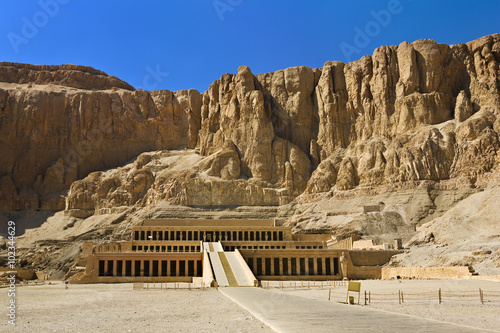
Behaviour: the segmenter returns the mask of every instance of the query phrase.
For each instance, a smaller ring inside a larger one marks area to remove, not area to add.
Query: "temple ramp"
[[[227,287],[254,286],[256,280],[253,274],[238,250],[234,252],[225,252],[220,242],[204,242],[203,247],[208,253],[211,265],[215,279],[220,287]]]
[[[238,286],[249,286],[251,287],[255,286],[256,280],[254,275],[243,258],[237,250],[234,252],[225,252],[225,255],[230,266],[233,274],[236,280]]]
[[[235,275],[229,262],[227,255],[229,253],[219,252],[218,251],[219,258],[222,264],[226,278],[230,287],[238,287],[239,285]]]
[[[212,267],[215,277],[215,279],[220,287],[224,287],[229,286],[229,282],[226,276],[226,274],[222,263],[218,252],[209,252],[209,256]]]
[[[223,248],[221,244],[221,242],[214,242],[210,244],[214,245],[213,246],[213,251],[218,252],[224,252]]]

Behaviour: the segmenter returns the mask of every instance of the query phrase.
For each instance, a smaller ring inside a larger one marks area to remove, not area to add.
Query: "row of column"
[[[173,246],[169,245],[170,246],[160,245],[149,245],[139,246],[133,245],[132,247],[132,251],[145,252],[200,252],[202,247],[198,246],[191,246],[185,245],[187,246],[177,245]]]
[[[314,257],[310,258],[306,257],[273,257],[269,258],[261,257],[252,257],[246,259],[249,267],[256,276],[268,276],[315,275],[337,275],[340,273],[339,264],[339,259],[335,257]]]
[[[284,241],[284,231],[167,231],[134,230],[134,240],[163,241],[210,241],[214,242],[219,241]]]
[[[279,245],[275,246],[271,246],[265,245],[267,246],[257,245],[253,245],[255,246],[250,245],[246,246],[247,245],[240,245],[232,246],[226,245],[228,246],[224,246],[224,250],[227,251],[233,251],[236,249],[247,250],[256,250],[261,249],[259,250],[270,249],[286,249],[286,247],[285,245],[281,246]]]
[[[202,276],[202,260],[99,260],[98,266],[98,272],[99,276],[113,276],[115,277],[124,276]]]

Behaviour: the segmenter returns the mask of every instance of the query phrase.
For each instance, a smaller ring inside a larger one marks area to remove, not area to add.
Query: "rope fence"
[[[456,303],[458,302],[474,304],[480,303],[481,304],[500,304],[500,291],[486,291],[480,288],[476,291],[452,291],[439,289],[434,291],[425,291],[417,293],[406,293],[402,290],[400,290],[396,293],[390,294],[372,293],[369,291],[364,291],[365,302],[369,304],[373,302],[398,302],[399,304],[410,303],[417,303],[421,302],[428,303],[430,302],[439,304],[448,303]]]
[[[262,280],[261,283],[261,288],[266,289],[274,288],[281,289],[303,289],[318,288],[323,289],[329,287],[347,287],[348,281],[331,280],[323,281],[266,281]]]
[[[367,290],[361,290],[361,301],[366,305],[374,303],[423,304],[435,303],[438,304],[464,303],[475,304],[500,304],[500,290],[485,290],[481,288],[477,290],[460,291],[452,290],[444,290],[440,288],[436,290],[429,290],[418,292],[413,291],[408,293],[403,290],[391,292],[374,292]],[[328,300],[341,302],[345,302],[346,298],[348,281],[261,281],[261,287],[264,289],[300,289],[304,290],[313,289],[328,289]]]
[[[175,290],[179,289],[190,290],[195,289],[200,290],[211,289],[211,286],[201,283],[173,282],[150,282],[152,283],[144,282],[133,283],[133,290]]]

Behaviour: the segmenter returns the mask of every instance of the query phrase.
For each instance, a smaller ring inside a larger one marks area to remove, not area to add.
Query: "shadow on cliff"
[[[10,214],[0,213],[0,236],[4,237],[8,237],[8,222],[11,221],[15,222],[15,237],[18,237],[24,235],[28,229],[33,229],[39,227],[51,217],[55,215],[55,212],[37,211],[27,210],[29,211],[23,211],[15,212]]]

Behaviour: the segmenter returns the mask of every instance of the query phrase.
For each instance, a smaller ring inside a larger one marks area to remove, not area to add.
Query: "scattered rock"
[[[427,234],[426,233],[424,240],[425,244],[426,243],[434,242],[435,240],[434,234],[432,232]]]

